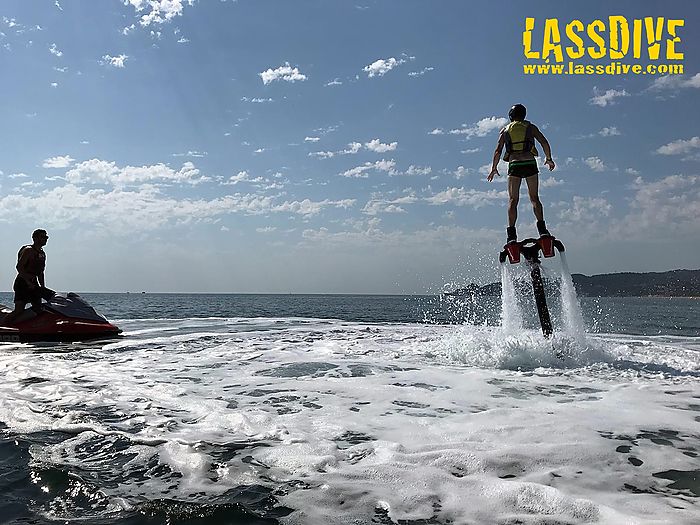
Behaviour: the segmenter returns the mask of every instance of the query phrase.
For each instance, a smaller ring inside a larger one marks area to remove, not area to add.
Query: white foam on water
[[[576,368],[601,363],[609,363],[616,358],[606,349],[606,345],[586,340],[582,342],[565,334],[556,334],[549,338],[545,338],[540,331],[530,330],[523,330],[517,335],[500,335],[494,328],[463,326],[452,330],[443,337],[435,341],[433,349],[436,355],[442,355],[451,360],[473,366],[514,370],[530,370],[540,367],[565,368]]]
[[[459,523],[657,523],[692,524],[700,520],[696,494],[655,473],[700,471],[700,438],[697,417],[700,400],[700,357],[697,338],[649,338],[601,334],[587,337],[583,345],[567,334],[548,340],[534,330],[507,335],[498,327],[369,324],[307,319],[202,319],[154,323],[147,320],[122,322],[129,337],[107,345],[63,354],[0,348],[0,420],[18,435],[51,430],[67,433],[64,440],[31,447],[33,462],[80,472],[81,479],[93,483],[120,508],[151,498],[206,501],[240,485],[263,485],[277,490],[280,504],[294,509],[284,523],[369,523],[382,513],[392,520],[432,520]]]

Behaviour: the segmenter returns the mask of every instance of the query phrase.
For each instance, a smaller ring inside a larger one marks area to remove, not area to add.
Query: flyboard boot
[[[545,221],[541,220],[536,222],[539,235],[539,239],[538,243],[544,257],[548,258],[554,256],[554,247],[555,237],[551,235],[547,228],[546,229]]]
[[[506,244],[510,243],[517,242],[517,238],[516,227],[514,226],[508,226],[506,232],[507,230],[507,239]]]

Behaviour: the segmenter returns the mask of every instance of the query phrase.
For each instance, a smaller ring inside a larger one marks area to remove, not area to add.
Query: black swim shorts
[[[539,173],[538,167],[536,161],[532,160],[533,161],[520,161],[522,162],[515,161],[509,163],[508,171],[508,175],[521,178],[526,178]]]
[[[23,277],[17,276],[14,282],[13,288],[14,292],[14,303],[18,302],[26,304],[30,303],[35,307],[40,307],[41,303],[41,290],[38,288],[31,289]]]

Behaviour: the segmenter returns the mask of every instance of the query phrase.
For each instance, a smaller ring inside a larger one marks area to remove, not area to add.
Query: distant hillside
[[[618,273],[589,276],[578,274],[572,275],[577,292],[581,295],[590,296],[655,296],[678,297],[700,297],[700,270],[674,270],[666,272],[632,273]]]
[[[652,296],[675,297],[700,297],[700,270],[675,270],[666,272],[633,273],[629,272],[588,276],[581,274],[573,274],[572,276],[578,295],[593,297],[616,296]],[[444,294],[454,296],[477,295],[501,295],[501,283],[492,283],[481,287],[475,284]]]

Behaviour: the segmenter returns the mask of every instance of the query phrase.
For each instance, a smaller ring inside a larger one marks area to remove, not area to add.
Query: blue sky
[[[49,230],[47,284],[57,289],[83,291],[426,293],[456,283],[496,279],[495,253],[504,241],[507,202],[505,176],[490,184],[485,180],[498,133],[512,103],[521,102],[552,144],[557,170],[540,174],[541,194],[549,229],[566,243],[572,272],[589,273],[699,268],[700,142],[697,124],[700,78],[697,54],[700,34],[697,2],[619,2],[577,6],[560,2],[532,2],[524,13],[520,3],[399,1],[232,1],[142,0],[5,2],[0,7],[0,67],[2,71],[0,183],[0,275],[10,289],[17,249],[37,226]],[[527,76],[522,73],[524,16],[535,16],[540,31],[544,18],[590,21],[610,16],[684,18],[679,49],[685,53],[683,76]],[[534,234],[534,219],[525,194],[520,196],[520,235]]]

